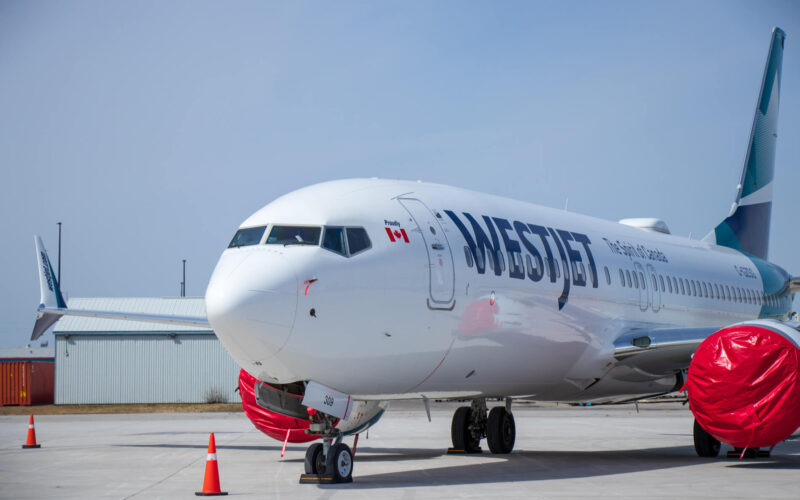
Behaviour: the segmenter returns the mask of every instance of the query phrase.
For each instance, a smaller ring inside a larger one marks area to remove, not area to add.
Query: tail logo
[[[48,287],[51,292],[55,291],[54,290],[53,282],[48,265],[49,261],[46,254],[42,250],[40,253],[43,273],[46,278]]]

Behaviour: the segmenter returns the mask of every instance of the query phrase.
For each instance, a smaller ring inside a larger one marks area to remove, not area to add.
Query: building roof
[[[202,317],[206,316],[204,297],[172,297],[154,298],[150,297],[116,298],[101,297],[99,298],[72,298],[68,300],[68,308],[76,309],[126,312],[181,316]],[[53,327],[56,335],[66,333],[125,333],[129,332],[142,333],[167,333],[172,332],[213,333],[212,329],[205,329],[194,326],[173,325],[168,324],[74,316],[65,316]]]
[[[4,348],[0,350],[0,360],[10,361],[25,360],[54,360],[54,346],[26,346],[24,347]]]

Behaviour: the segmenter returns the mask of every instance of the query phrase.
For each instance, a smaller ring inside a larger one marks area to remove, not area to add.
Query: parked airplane
[[[798,323],[788,319],[793,296],[800,282],[767,260],[781,66],[785,32],[774,28],[740,184],[732,212],[701,241],[672,235],[661,219],[625,219],[619,223],[442,185],[379,179],[342,180],[314,185],[282,196],[244,220],[220,258],[206,291],[207,319],[66,309],[40,238],[37,242],[42,297],[34,339],[62,315],[70,314],[211,326],[239,366],[254,376],[253,391],[261,408],[294,419],[296,426],[324,439],[307,448],[305,471],[335,481],[348,481],[352,472],[352,453],[340,436],[374,425],[391,399],[446,399],[471,399],[453,415],[452,448],[473,453],[484,436],[492,453],[511,453],[515,439],[512,399],[572,402],[610,402],[632,400],[682,389],[689,372],[689,397],[696,416],[695,445],[701,457],[719,453],[719,437],[738,447],[771,446],[800,426],[793,389],[777,384],[764,365],[730,364],[736,371],[729,376],[749,387],[765,387],[772,396],[771,419],[715,432],[730,410],[718,407],[726,398],[689,368],[693,353],[705,341],[721,342],[746,330],[762,356],[797,379],[797,367],[771,351],[768,339],[782,339],[798,359]],[[713,364],[728,354],[712,349],[703,362]],[[488,410],[487,399],[503,398],[506,403]],[[736,346],[745,359],[748,353],[747,338]],[[742,402],[748,408],[759,408],[761,399]],[[775,442],[761,443],[765,428]],[[743,388],[742,397],[761,397]],[[775,400],[793,406],[776,408]]]

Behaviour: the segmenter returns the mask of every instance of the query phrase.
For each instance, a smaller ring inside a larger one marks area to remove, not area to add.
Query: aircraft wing
[[[688,368],[692,356],[697,348],[704,340],[723,327],[705,327],[703,328],[689,328],[642,330],[628,333],[618,338],[614,343],[614,356],[619,364],[629,366],[640,371],[655,375],[674,373]]]
[[[207,318],[149,314],[145,313],[116,312],[112,311],[68,309],[61,293],[60,288],[40,236],[35,236],[40,282],[40,304],[37,310],[37,317],[30,340],[36,340],[51,326],[59,320],[62,316],[69,315],[113,319],[119,319],[144,322],[172,324],[194,326],[204,328],[210,328]]]

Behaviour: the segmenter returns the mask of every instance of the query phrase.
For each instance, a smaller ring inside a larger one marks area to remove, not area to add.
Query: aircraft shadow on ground
[[[353,483],[340,485],[320,485],[319,488],[372,489],[443,485],[454,485],[583,478],[650,471],[705,464],[719,461],[728,462],[727,467],[766,470],[800,470],[800,442],[780,446],[771,457],[740,460],[722,456],[711,459],[698,458],[692,445],[628,450],[578,451],[516,451],[508,455],[494,455],[485,450],[481,454],[452,456],[460,463],[443,467],[422,467],[412,470],[374,474],[362,474],[359,464],[387,462],[425,461],[444,457],[445,449],[415,448],[387,448],[360,446],[356,452]],[[119,444],[114,446],[136,448],[207,449],[207,444],[182,444],[154,443],[150,444]],[[217,450],[265,451],[278,454],[282,445],[218,445]],[[307,446],[289,445],[287,451],[304,452]],[[303,463],[303,457],[281,460],[290,463]]]

